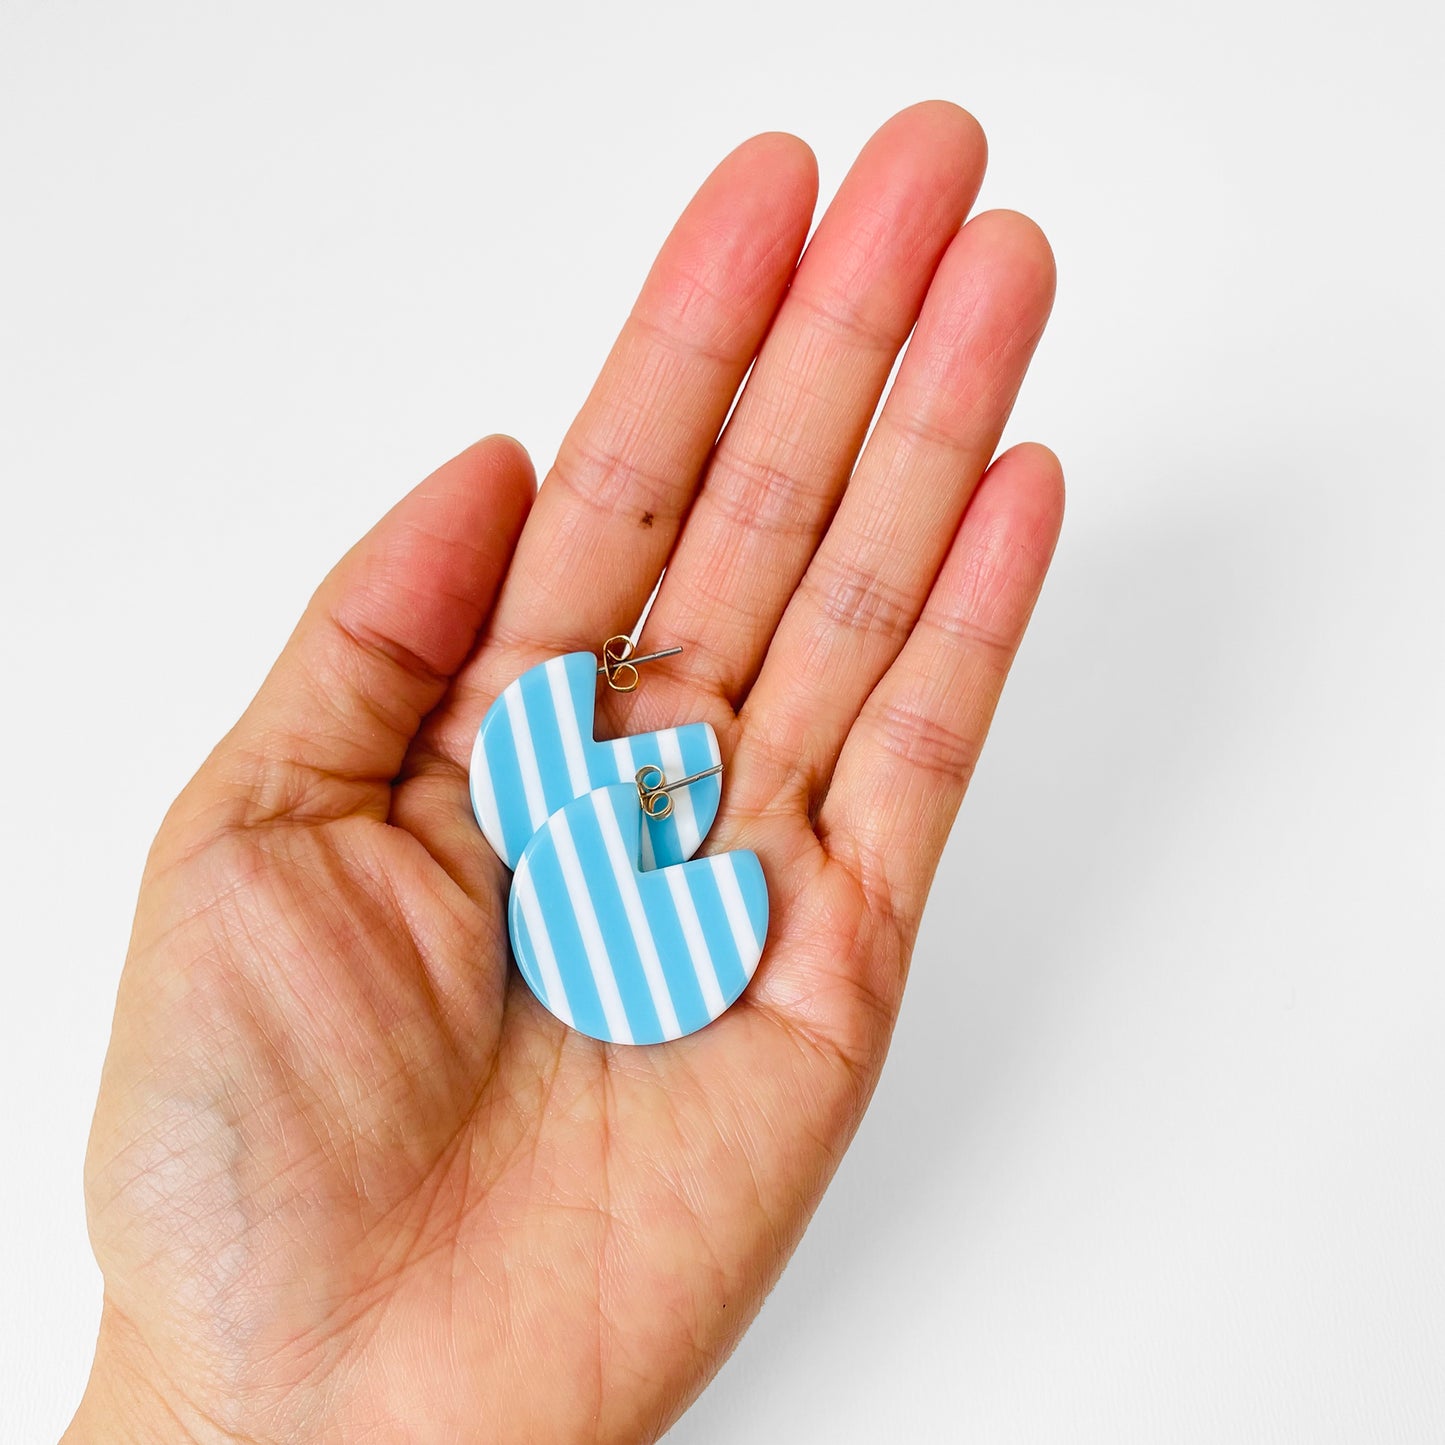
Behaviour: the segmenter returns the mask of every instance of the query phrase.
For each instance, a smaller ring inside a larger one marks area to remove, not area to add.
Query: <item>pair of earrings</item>
[[[522,674],[498,695],[481,723],[471,756],[470,787],[474,814],[487,841],[513,873],[507,917],[513,952],[523,977],[542,1005],[568,1026],[606,1042],[658,1043],[696,1031],[717,1017],[742,994],[761,956],[768,920],[768,897],[759,859],[746,850],[693,858],[716,817],[721,797],[721,758],[715,733],[705,722],[601,742],[594,735],[597,678],[622,693],[636,689],[639,665],[679,653],[680,647],[636,657],[629,637],[609,638],[601,659],[584,651],[551,658]]]

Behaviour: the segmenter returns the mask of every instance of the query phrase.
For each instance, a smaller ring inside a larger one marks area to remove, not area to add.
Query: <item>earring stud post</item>
[[[683,650],[681,645],[638,656],[621,658],[611,664],[605,663],[596,669],[598,676],[606,675],[611,668],[625,664],[632,667],[681,654]]]
[[[720,763],[709,768],[668,783],[661,768],[653,764],[646,764],[636,772],[635,779],[641,806],[647,817],[656,820],[666,819],[673,811],[673,801],[669,794],[673,791],[709,777],[720,775],[724,766]],[[645,780],[651,775],[656,775],[656,784]]]
[[[607,639],[602,648],[602,662],[597,671],[614,691],[625,693],[635,690],[639,681],[638,665],[679,654],[683,649],[679,646],[633,657],[634,643],[627,634],[619,634]]]

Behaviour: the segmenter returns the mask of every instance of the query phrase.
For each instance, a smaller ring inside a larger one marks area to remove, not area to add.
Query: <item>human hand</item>
[[[106,1291],[96,1365],[69,1438],[78,1439],[636,1441],[659,1435],[720,1367],[790,1254],[860,1120],[886,1053],[926,892],[1054,546],[1063,504],[1057,461],[1035,445],[990,460],[1053,298],[1053,260],[1037,227],[1008,211],[964,219],[982,176],[985,143],[971,117],[936,102],[898,115],[866,146],[798,266],[817,190],[811,153],[794,137],[762,135],[726,158],[682,215],[535,503],[531,467],[515,442],[491,437],[445,465],[400,503],[328,576],[254,702],[169,811],[147,863],[87,1160],[88,1220]],[[647,645],[683,645],[630,696],[601,698],[602,736],[707,720],[726,759],[722,808],[704,851],[754,849],[767,876],[772,914],[762,965],[739,1003],[701,1032],[659,1047],[608,1046],[566,1029],[542,1009],[508,963],[506,874],[472,821],[465,770],[488,701],[541,657],[596,646],[636,618],[665,563]],[[918,324],[877,425],[858,456],[894,359]]]

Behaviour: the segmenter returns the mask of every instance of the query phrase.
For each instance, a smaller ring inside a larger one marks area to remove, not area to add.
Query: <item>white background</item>
[[[1052,236],[1061,272],[1055,318],[1006,440],[1047,440],[1064,459],[1071,504],[1059,557],[941,874],[890,1062],[870,1116],[805,1242],[745,1343],[670,1441],[1436,1442],[1445,1435],[1445,709],[1442,566],[1441,18],[1434,4],[1078,3],[617,5],[89,4],[4,0],[0,12],[0,739],[8,777],[0,870],[0,1436],[50,1440],[79,1398],[100,1302],[81,1212],[80,1163],[140,866],[163,807],[245,702],[321,572],[406,486],[481,433],[510,430],[546,465],[672,217],[713,162],[751,131],[787,127],[815,145],[828,194],[869,130],[906,102],[941,94],[972,108],[990,134],[992,162],[981,203],[1029,210]]]

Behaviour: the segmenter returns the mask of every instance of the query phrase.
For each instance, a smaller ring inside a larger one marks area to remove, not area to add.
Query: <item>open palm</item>
[[[979,127],[954,106],[929,103],[898,115],[865,148],[801,260],[817,188],[811,153],[791,136],[759,136],[723,161],[679,220],[540,494],[518,445],[489,438],[443,467],[403,501],[327,578],[255,702],[171,809],[148,863],[87,1163],[91,1232],[107,1290],[100,1345],[76,1436],[271,1440],[644,1441],[662,1432],[722,1363],[797,1241],[861,1116],[886,1052],[925,895],[1055,542],[1063,502],[1057,463],[1042,446],[992,454],[1053,297],[1052,257],[1036,226],[1013,212],[967,216],[985,163]],[[567,1029],[543,1010],[510,966],[505,914],[509,878],[472,821],[465,768],[479,719],[500,688],[547,655],[597,646],[636,619],[665,564],[646,643],[686,649],[598,711],[602,737],[701,720],[715,726],[726,765],[721,813],[703,851],[751,847],[761,858],[772,898],[768,947],[741,1001],[702,1032],[654,1048],[603,1044]],[[874,411],[909,332],[913,338],[872,433]]]

